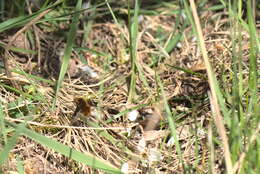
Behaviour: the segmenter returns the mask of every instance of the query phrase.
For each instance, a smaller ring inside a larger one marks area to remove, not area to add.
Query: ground
[[[198,39],[189,23],[187,14],[177,12],[180,8],[178,3],[170,2],[150,3],[146,1],[142,4],[138,20],[138,28],[135,70],[136,77],[133,96],[129,100],[133,75],[129,30],[127,6],[120,5],[121,2],[110,4],[115,13],[118,23],[112,16],[107,5],[97,7],[96,11],[91,9],[81,14],[67,70],[60,89],[56,94],[57,84],[68,42],[68,35],[71,25],[71,14],[65,15],[72,12],[70,8],[75,4],[67,4],[68,8],[56,6],[34,24],[11,41],[13,37],[21,28],[14,28],[10,31],[1,33],[1,44],[6,45],[11,42],[13,47],[20,48],[21,50],[10,49],[4,51],[9,53],[8,62],[11,73],[11,79],[3,69],[0,77],[2,112],[4,114],[6,137],[14,136],[14,124],[25,123],[27,128],[85,154],[92,154],[119,169],[128,164],[128,173],[197,173],[210,173],[210,164],[214,163],[215,173],[221,173],[225,171],[224,151],[214,123],[207,72],[198,43]],[[226,8],[216,9],[220,3],[214,2],[200,3],[198,11],[209,60],[223,91],[232,92],[232,75],[233,37],[234,33]],[[24,170],[26,174],[41,173],[103,173],[102,170],[95,169],[61,154],[42,143],[25,135],[21,135],[10,152],[8,160],[2,168],[3,173],[16,173],[20,170]],[[249,67],[250,45],[248,32],[241,28],[241,55],[244,67]],[[173,120],[178,142],[172,134],[169,117]],[[38,12],[33,2],[27,9],[28,14]],[[244,72],[243,79],[248,80],[248,72]],[[33,50],[33,53],[24,53],[22,50]],[[216,144],[214,150],[209,142]],[[209,156],[213,149],[215,157]],[[227,101],[227,106],[230,107],[231,101]],[[7,141],[3,138],[1,146]],[[56,17],[61,20],[49,20]],[[257,24],[259,30],[259,20]]]

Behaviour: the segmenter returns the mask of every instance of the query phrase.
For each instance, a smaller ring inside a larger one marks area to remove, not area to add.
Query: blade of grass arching
[[[182,10],[182,6],[181,9],[178,10],[176,10],[176,12],[178,15],[178,16],[175,23],[174,28],[172,32],[164,45],[164,47],[163,51],[167,52],[165,53],[170,53],[176,46],[180,40],[181,40],[183,35],[183,30],[185,29],[188,20],[185,20],[183,24],[181,25],[180,21],[183,14]],[[160,55],[157,60],[156,64],[159,64],[161,62],[162,56],[163,55]]]
[[[225,98],[224,98],[221,90],[218,84],[217,85],[217,80],[215,76],[213,76],[213,79],[216,85],[215,88],[216,95],[220,106],[220,108],[224,116],[224,121],[228,128],[232,127],[231,126],[231,118],[230,116],[231,114],[230,109],[229,111],[226,105],[226,101]]]
[[[24,49],[16,47],[12,47],[14,46],[10,47],[10,50],[18,53],[28,54],[35,55],[37,54],[37,51]],[[0,47],[5,48],[6,46],[6,44],[0,41]]]
[[[198,44],[201,50],[203,59],[205,64],[209,81],[210,91],[211,89],[212,100],[214,108],[215,113],[216,113],[214,118],[217,129],[220,136],[222,140],[223,144],[225,161],[226,163],[227,173],[229,174],[233,174],[233,168],[228,141],[228,139],[222,116],[220,110],[218,102],[220,102],[218,99],[217,94],[217,90],[218,84],[215,76],[212,70],[207,53],[207,52],[202,31],[196,7],[194,1],[195,0],[190,0],[190,4],[192,11],[194,19],[195,25],[196,23],[196,28],[195,28],[198,41]]]
[[[20,16],[18,17],[14,17],[16,18],[9,19],[1,23],[0,24],[0,32],[5,32],[3,31],[7,30],[11,28],[14,28],[22,25],[31,20],[33,16],[29,18],[26,16]]]
[[[160,51],[160,55],[155,58],[156,61],[155,62],[156,65],[160,64],[162,58],[165,57],[169,59],[170,57],[166,50],[164,49],[166,48],[161,47],[160,43],[157,43],[156,39],[148,32],[146,34],[150,39],[153,45]],[[167,40],[165,44],[166,46],[169,41],[169,38],[168,41]]]
[[[105,1],[104,3],[100,3],[96,5],[93,5],[89,8],[84,8],[73,12],[69,12],[58,16],[55,16],[47,17],[38,21],[37,24],[40,23],[48,22],[59,21],[67,21],[71,18],[68,16],[73,16],[78,13],[80,14],[82,13],[86,13],[91,12],[96,10],[96,8],[100,7],[104,5],[105,5]],[[101,13],[100,11],[100,13],[87,16],[84,16],[83,19],[86,20],[92,20],[103,15],[109,14],[109,12],[105,12]]]
[[[160,90],[164,105],[165,111],[166,109],[166,114],[169,125],[170,130],[171,132],[171,136],[173,136],[175,145],[176,147],[177,154],[180,162],[181,162],[184,171],[185,171],[185,167],[182,154],[181,149],[179,142],[179,138],[178,137],[176,128],[175,123],[173,117],[174,119],[175,114],[174,112],[172,113],[169,105],[167,99],[163,86],[162,82],[161,82],[160,78],[156,73],[156,80],[159,86],[159,90]]]
[[[172,68],[174,68],[178,70],[182,71],[188,74],[190,74],[198,77],[202,79],[207,79],[207,78],[204,74],[192,71],[192,70],[184,68],[177,66],[175,66],[167,64],[166,65]]]
[[[0,33],[9,29],[13,29],[25,25],[31,21],[39,15],[44,11],[47,11],[45,10],[53,8],[60,4],[62,0],[61,1],[57,1],[53,4],[44,8],[43,8],[32,14],[27,16],[21,16],[9,19],[1,23],[0,24]]]
[[[76,33],[78,28],[78,24],[80,15],[80,13],[75,13],[73,17],[72,22],[70,25],[70,29],[69,31],[65,49],[63,58],[62,59],[62,63],[60,71],[58,80],[56,84],[55,95],[53,102],[52,108],[54,108],[56,104],[56,101],[58,94],[60,88],[63,80],[65,76],[68,66],[72,51],[72,48],[74,44],[75,36],[76,38]],[[75,11],[77,11],[81,9],[82,5],[82,0],[78,0],[76,6]]]
[[[17,140],[21,134],[22,130],[25,126],[23,123],[21,124],[19,124],[15,129],[15,131],[13,135],[8,139],[7,143],[1,151],[0,154],[0,166],[2,166],[8,158],[9,155],[8,155],[15,145],[17,141]]]
[[[105,0],[107,6],[110,12],[115,23],[119,26],[120,26],[116,17],[115,16],[115,15],[108,1],[109,0]]]
[[[120,28],[122,28],[115,15],[114,12],[111,7],[108,1],[109,0],[107,0],[105,1],[110,13],[111,14],[114,21],[116,25]],[[127,40],[127,37],[123,31],[122,33],[121,31],[120,36],[122,40],[123,38]]]
[[[30,79],[34,79],[35,80],[44,82],[49,84],[50,85],[54,85],[54,83],[50,80],[48,80],[38,76],[26,73],[26,72],[14,69],[12,69],[11,72],[13,72],[23,76],[25,76]],[[4,66],[0,64],[0,68],[4,69]]]
[[[10,71],[26,77],[28,79],[32,79],[38,81],[45,82],[43,83],[48,83],[50,85],[54,85],[53,81],[46,79],[43,78],[38,76],[27,73],[23,71],[22,72],[22,68],[21,70],[17,70],[14,69]]]
[[[258,106],[257,105],[257,101],[259,96],[257,94],[257,46],[257,35],[255,23],[253,16],[252,6],[251,1],[247,1],[247,12],[249,31],[250,38],[249,41],[250,45],[249,54],[249,86],[250,96],[249,103],[248,114],[252,116],[256,114],[255,112]],[[258,52],[260,51],[259,49]]]
[[[130,43],[130,48],[131,66],[131,77],[129,93],[128,100],[127,102],[130,103],[133,101],[135,93],[136,83],[136,66],[137,48],[137,44],[138,26],[138,18],[139,8],[139,4],[138,0],[135,0],[135,2],[134,15],[132,19],[130,17],[130,1],[128,0],[128,17],[129,23]]]
[[[26,136],[30,138],[40,144],[54,150],[55,151],[61,154],[78,162],[80,162],[94,168],[103,170],[104,172],[111,173],[121,173],[120,170],[108,162],[95,156],[91,154],[86,152],[82,153],[76,150],[47,137],[44,136],[28,129],[24,127],[21,128],[21,133]]]

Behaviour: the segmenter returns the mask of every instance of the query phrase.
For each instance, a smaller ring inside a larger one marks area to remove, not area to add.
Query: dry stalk
[[[201,49],[202,55],[206,68],[209,81],[209,85],[211,90],[212,100],[213,106],[216,114],[215,115],[214,120],[217,127],[218,132],[223,142],[224,150],[225,161],[227,169],[227,173],[229,174],[233,174],[233,167],[230,154],[230,151],[228,143],[228,139],[226,131],[224,125],[224,123],[220,110],[217,100],[216,89],[214,83],[212,68],[211,68],[205,44],[204,39],[202,32],[201,26],[194,1],[195,0],[190,0],[190,3],[193,15],[197,30],[199,39],[200,40],[199,45]]]
[[[14,122],[27,123],[27,124],[41,127],[54,128],[59,128],[70,129],[87,130],[125,130],[129,128],[136,127],[134,126],[138,125],[137,123],[128,127],[86,127],[72,126],[60,125],[48,124],[44,124],[32,121],[27,121],[19,119],[9,118],[5,118],[6,120]]]

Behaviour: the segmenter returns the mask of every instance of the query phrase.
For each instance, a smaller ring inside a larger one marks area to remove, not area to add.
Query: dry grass
[[[80,63],[68,69],[72,72],[76,71],[83,64],[76,53],[80,53],[91,68],[98,74],[98,78],[93,78],[88,75],[79,75],[67,74],[57,98],[56,108],[52,111],[51,106],[54,94],[53,84],[33,80],[24,76],[20,76],[16,73],[12,73],[12,79],[20,86],[22,91],[32,96],[41,96],[43,100],[35,100],[21,95],[1,85],[1,98],[6,116],[6,120],[17,123],[27,121],[27,127],[45,136],[56,140],[83,153],[88,152],[107,161],[120,169],[123,163],[128,163],[131,173],[183,173],[183,167],[177,157],[177,153],[174,145],[167,145],[170,138],[165,112],[162,106],[156,74],[158,74],[162,82],[170,108],[175,112],[175,121],[184,162],[188,167],[187,173],[209,173],[209,163],[208,128],[212,129],[212,115],[209,101],[207,94],[209,87],[205,74],[206,68],[203,63],[201,53],[189,26],[183,30],[183,40],[169,53],[165,52],[159,36],[168,37],[176,21],[177,15],[161,15],[153,16],[143,15],[143,19],[140,23],[138,40],[137,63],[142,69],[143,77],[139,74],[136,81],[136,95],[133,103],[127,103],[128,97],[130,68],[130,61],[128,52],[129,36],[126,24],[117,25],[110,20],[94,22],[85,45],[89,50],[75,51],[73,57]],[[8,162],[2,169],[5,174],[17,170],[18,160],[23,161],[25,173],[102,173],[101,171],[92,169],[85,165],[76,162],[53,151],[25,137],[21,137],[9,156]],[[218,77],[222,77],[223,72],[227,74],[231,73],[231,54],[230,50],[231,42],[230,31],[225,13],[205,11],[200,14],[202,29],[209,58]],[[27,55],[18,55],[12,52],[13,58],[9,60],[10,69],[18,69],[40,76],[54,79],[53,74],[45,74],[49,71],[41,64],[37,63],[37,58],[31,58]],[[77,108],[76,97],[84,97],[91,101],[91,114],[86,116],[82,114],[75,118],[71,117]],[[223,173],[223,148],[216,146],[215,151],[215,173]],[[243,49],[243,58],[248,61],[248,33],[242,33],[244,40]],[[40,42],[54,43],[46,36],[51,34],[39,28]],[[128,117],[132,110],[137,110],[139,114],[137,120],[131,122]],[[50,50],[43,48],[41,52],[41,60],[47,59],[46,56]],[[5,74],[1,74],[1,84],[8,84],[8,79]],[[76,42],[80,43],[83,32],[79,30]],[[160,56],[160,61],[156,68],[154,60]],[[146,143],[144,147],[139,147],[144,138]],[[231,90],[231,82],[229,86],[222,86],[227,90]],[[27,61],[23,63],[20,57],[26,57]],[[216,135],[214,125],[212,134]],[[15,42],[11,39],[5,43]],[[228,75],[225,79],[218,79],[228,81]],[[192,73],[184,72],[191,69]],[[54,52],[60,49],[54,48]],[[146,79],[147,85],[142,79]],[[98,54],[90,50],[95,50]]]

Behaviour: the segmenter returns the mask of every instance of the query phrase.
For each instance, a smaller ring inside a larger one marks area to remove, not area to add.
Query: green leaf
[[[12,135],[11,139],[10,137],[7,143],[4,147],[3,149],[0,153],[0,166],[3,165],[8,158],[8,155],[13,148],[16,144],[17,140],[21,133],[22,132],[22,128],[26,127],[23,125],[25,124],[21,124],[16,127],[14,135]]]
[[[54,108],[56,103],[56,99],[60,88],[63,80],[65,76],[69,64],[70,56],[71,58],[72,49],[74,44],[75,36],[76,38],[76,33],[78,28],[78,24],[80,15],[80,13],[75,13],[73,17],[68,36],[65,50],[63,59],[62,60],[62,64],[58,80],[56,85],[55,94],[55,95],[52,108]],[[79,11],[81,8],[82,4],[82,0],[78,0],[75,10],[75,11]]]

